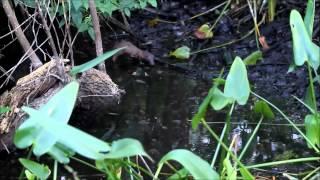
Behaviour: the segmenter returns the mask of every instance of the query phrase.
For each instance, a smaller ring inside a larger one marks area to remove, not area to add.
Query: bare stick
[[[99,56],[103,54],[102,40],[101,35],[99,20],[97,13],[96,6],[94,0],[89,0],[89,7],[92,20],[92,22],[95,34],[95,38],[96,52],[97,56]],[[106,70],[104,62],[100,64],[99,63],[98,67],[100,71],[106,72]]]
[[[31,61],[32,65],[35,69],[41,66],[42,64],[42,63],[39,58],[35,53],[31,46],[30,45],[21,28],[20,26],[19,28],[19,24],[15,14],[8,0],[2,0],[2,4],[5,12],[8,18],[13,29],[16,29],[15,34],[17,37],[20,44],[26,53],[28,53],[28,55]],[[30,52],[29,50],[30,48]]]
[[[45,18],[45,15],[44,15],[39,2],[37,1],[39,0],[36,0],[36,2],[39,12],[40,17],[42,21],[42,24],[44,28],[45,32],[46,33],[48,38],[49,38],[49,44],[52,50],[53,54],[57,59],[59,55],[58,54],[53,38],[51,34],[50,29],[47,24],[47,22]]]

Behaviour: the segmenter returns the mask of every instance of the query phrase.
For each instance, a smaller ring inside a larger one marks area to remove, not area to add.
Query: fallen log
[[[65,60],[51,60],[25,77],[19,79],[15,87],[4,93],[0,97],[0,106],[6,106],[10,107],[11,111],[4,114],[0,115],[0,151],[10,149],[12,146],[14,132],[22,122],[27,118],[26,114],[21,109],[22,106],[28,106],[37,109],[46,102],[69,82],[73,79],[68,73],[71,67],[65,65]],[[120,102],[121,95],[124,93],[111,79],[107,74],[95,69],[91,69],[82,74],[78,79],[80,86],[76,106],[79,107],[87,107],[84,109],[95,109],[107,111],[108,109],[113,107]]]

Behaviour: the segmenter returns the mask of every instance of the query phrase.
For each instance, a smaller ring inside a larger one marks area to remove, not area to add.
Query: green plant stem
[[[232,113],[234,109],[234,103],[233,103],[227,115],[226,120],[227,123],[225,123],[224,127],[221,133],[220,139],[222,142],[224,138],[227,130],[230,128],[231,123],[230,121]],[[216,150],[211,163],[211,167],[214,167],[215,161],[216,163],[217,156],[218,156],[221,145],[222,144],[218,143]]]
[[[80,159],[75,157],[72,157],[70,158],[82,164],[87,166],[100,172],[104,173],[106,172],[97,168],[91,164]]]
[[[221,134],[222,138],[222,142],[226,144],[227,144],[228,139],[226,138],[229,136],[231,128],[231,117],[235,106],[235,102],[233,102],[231,106],[230,110],[227,115],[226,120],[226,130],[224,134]],[[219,171],[220,172],[222,171],[223,163],[224,160],[226,156],[226,151],[223,149],[221,152],[220,156],[220,160]]]
[[[211,163],[211,167],[213,168],[215,163],[218,156],[221,145],[222,144],[218,143],[216,150]],[[221,134],[223,134],[220,136],[220,140],[222,141],[223,140],[223,136],[221,136],[226,133],[225,132],[227,128],[227,124],[225,124]]]
[[[320,171],[320,167],[318,167],[316,168],[303,178],[302,180],[306,180],[310,178],[308,177],[310,177],[314,174]]]
[[[56,180],[57,178],[57,174],[58,164],[57,160],[54,160],[54,164],[53,175],[53,180]]]
[[[204,122],[203,118],[201,121],[202,123],[208,130],[211,134],[221,145],[224,149],[225,150],[229,153],[232,158],[238,163],[241,168],[246,169],[247,169],[239,160],[236,156],[236,155],[233,154],[233,152],[231,152],[227,146],[220,140],[218,135],[214,132],[206,122],[205,120]]]
[[[214,24],[210,27],[209,32],[212,31],[218,22],[225,13],[226,10],[230,4],[232,0],[228,0],[227,4],[225,5],[222,11],[216,20]]]
[[[287,160],[272,162],[265,163],[253,165],[246,166],[247,169],[259,168],[264,167],[272,166],[284,164],[296,163],[301,162],[318,161],[320,160],[320,157],[309,157],[307,158],[302,158]]]
[[[246,151],[251,143],[257,132],[264,118],[264,116],[261,116],[261,117],[257,125],[249,139],[242,151],[239,156],[238,159],[241,160]]]
[[[300,134],[310,145],[316,152],[316,153],[320,153],[320,151],[310,140],[294,123],[277,107],[267,100],[266,99],[251,91],[252,94],[258,98],[266,102],[267,103],[276,110],[291,124]]]
[[[307,62],[308,72],[309,77],[309,81],[310,85],[312,98],[313,104],[314,108],[313,106],[315,112],[317,112],[317,106],[316,102],[317,102],[316,100],[314,88],[313,79],[311,69],[309,62]]]
[[[152,174],[147,170],[136,164],[131,162],[126,162],[128,166],[136,167],[137,168],[143,172],[151,177],[154,177],[153,174]]]

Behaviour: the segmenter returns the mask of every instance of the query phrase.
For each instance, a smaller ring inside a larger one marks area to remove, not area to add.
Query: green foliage
[[[308,115],[305,117],[305,121],[306,135],[314,145],[318,145],[316,146],[320,147],[320,115],[318,114],[311,114],[313,115]],[[312,147],[309,145],[308,143],[309,147]]]
[[[108,159],[116,159],[138,155],[146,156],[150,158],[144,150],[143,147],[140,142],[134,139],[126,138],[124,139],[122,139],[112,142],[111,149],[109,153],[107,153],[105,157]]]
[[[109,51],[103,54],[88,62],[81,65],[75,66],[71,69],[71,75],[74,76],[79,73],[81,73],[88,70],[88,69],[92,68],[96,66],[102,62],[109,58],[118,52],[125,48],[124,46],[123,48],[119,48],[111,51]]]
[[[64,17],[64,13],[68,14],[69,10],[70,10],[71,21],[73,26],[74,26],[81,32],[87,32],[94,41],[94,34],[93,27],[89,11],[88,0],[71,0],[69,1],[64,1],[64,4],[62,6],[62,2],[56,3],[53,1],[49,10],[49,12],[54,12],[57,6],[58,8],[58,16]],[[123,12],[125,15],[130,16],[132,11],[146,8],[148,4],[154,7],[157,7],[157,0],[95,0],[96,6],[98,13],[100,13],[104,16],[112,16],[113,13],[117,11]],[[33,8],[37,7],[34,0],[15,0],[15,4],[22,4],[28,7]],[[65,19],[61,17],[60,24],[61,26],[65,24]],[[43,0],[39,0],[40,5],[47,2]]]
[[[169,56],[176,57],[174,58],[181,59],[188,59],[190,56],[190,48],[186,46],[183,46],[178,48],[174,51],[169,53]]]
[[[274,119],[274,114],[269,106],[266,102],[262,101],[257,101],[255,104],[253,109],[255,113],[260,115],[267,119]]]
[[[212,88],[210,89],[208,94],[204,100],[199,107],[198,111],[192,119],[192,129],[196,129],[201,120],[204,118],[206,112],[209,105],[215,110],[220,110],[227,106],[227,105],[232,104],[236,102],[240,105],[246,104],[250,94],[250,88],[245,64],[243,62],[240,57],[236,57],[232,65],[229,73],[225,82],[222,78],[217,78]],[[224,93],[218,87],[224,83]]]
[[[173,160],[178,162],[196,179],[219,179],[219,175],[212,169],[208,163],[196,155],[191,152],[187,150],[181,149],[177,149],[168,153],[164,156],[163,156],[158,165],[157,175],[159,173],[164,163],[165,163],[170,160]]]
[[[57,137],[55,135],[57,131],[50,132],[50,127],[48,127],[48,122],[53,121],[57,123],[66,124],[70,117],[76,100],[79,84],[75,81],[70,83],[64,88],[60,91],[44,105],[37,111],[31,108],[23,107],[23,110],[27,112],[30,116],[28,120],[20,126],[16,132],[16,137],[15,135],[14,141],[17,147],[21,148],[25,148],[33,144],[33,150],[34,154],[38,156],[42,155],[47,152],[55,145],[57,141]]]
[[[305,25],[310,38],[312,38],[313,30],[314,21],[315,11],[315,0],[308,0],[306,12],[304,19],[304,23]]]
[[[236,57],[231,67],[229,74],[228,74],[224,88],[224,94],[225,96],[230,98],[237,102],[240,105],[245,105],[249,97],[250,91],[250,87],[247,75],[247,71],[245,65],[241,59],[240,57]]]
[[[42,180],[48,178],[51,172],[49,168],[46,166],[42,165],[38,163],[27,159],[21,158],[19,160],[22,165],[28,170],[26,173],[27,175],[28,173],[28,179],[32,179],[34,176]]]
[[[0,106],[0,114],[6,113],[10,111],[10,107],[4,106]]]
[[[211,100],[210,104],[213,109],[217,111],[222,109],[227,105],[232,103],[233,102],[232,98],[230,98],[226,97],[224,93],[218,88],[214,88],[213,93],[211,95],[212,100]]]
[[[290,16],[290,24],[292,33],[293,43],[294,61],[297,66],[301,66],[302,65],[307,61],[312,66],[314,70],[317,70],[319,66],[320,62],[320,48],[312,42],[312,40],[310,36],[299,12],[295,10],[292,10]]]
[[[262,52],[260,51],[256,51],[252,53],[242,61],[246,64],[245,65],[249,66],[250,65],[256,65],[256,64],[260,59],[261,61],[263,57],[262,56]]]

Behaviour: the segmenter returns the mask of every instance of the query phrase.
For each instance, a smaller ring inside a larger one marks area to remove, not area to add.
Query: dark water
[[[200,126],[196,132],[192,130],[190,121],[211,86],[211,82],[198,80],[176,72],[161,68],[154,68],[148,69],[135,67],[124,71],[116,70],[111,74],[114,81],[119,84],[121,88],[125,89],[126,93],[116,110],[107,110],[109,115],[102,119],[91,118],[90,122],[80,122],[80,128],[98,137],[102,137],[105,132],[110,128],[110,124],[114,123],[116,127],[114,131],[108,138],[109,141],[128,137],[137,139],[141,141],[148,154],[158,162],[161,157],[171,150],[181,148],[188,149],[210,162],[215,151],[216,143],[210,136],[206,129]],[[252,143],[243,160],[247,164],[252,164],[292,158],[306,157],[310,155],[304,142],[294,129],[286,125],[282,118],[278,118],[273,122],[269,122],[265,121],[258,132],[257,136]],[[236,107],[232,119],[232,133],[241,135],[238,144],[243,147],[249,137],[255,126],[255,122],[250,111],[250,105],[243,107]],[[16,155],[7,156],[3,153],[0,162],[0,178],[7,176],[16,177],[20,172],[20,165],[15,161]],[[225,112],[215,112],[212,110],[208,110],[206,119],[215,132],[219,134],[224,126],[225,116]],[[82,177],[92,177],[92,171],[75,163],[71,163],[72,167],[77,170]],[[280,99],[274,99],[275,102],[283,108],[287,105]],[[296,171],[298,167],[302,168],[302,166],[287,166],[283,169],[293,169]],[[281,168],[269,170],[273,174],[281,171]],[[149,162],[152,168],[156,165]],[[282,124],[276,126],[269,123]],[[67,172],[62,169],[63,174]],[[299,115],[295,118],[301,118]]]

